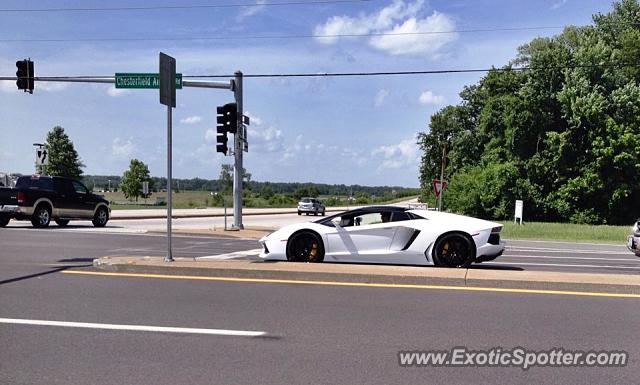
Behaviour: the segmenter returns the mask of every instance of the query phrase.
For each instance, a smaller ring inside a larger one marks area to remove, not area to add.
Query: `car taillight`
[[[25,193],[23,192],[18,192],[17,195],[17,202],[20,204],[25,202]]]

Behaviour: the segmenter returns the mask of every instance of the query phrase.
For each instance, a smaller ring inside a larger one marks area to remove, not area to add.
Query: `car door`
[[[55,198],[53,202],[54,206],[57,211],[57,215],[62,218],[69,217],[74,217],[74,212],[73,201],[75,194],[73,187],[69,181],[65,179],[53,178],[53,183],[55,194]]]
[[[380,212],[371,212],[357,215],[352,218],[344,218],[336,224],[335,230],[337,231],[327,234],[328,246],[328,254],[341,261],[362,262],[376,262],[383,261],[387,256],[396,230],[392,223],[383,223]]]
[[[82,183],[81,183],[72,179],[71,183],[75,194],[74,204],[76,216],[82,218],[93,218],[93,211],[96,203],[95,198]]]

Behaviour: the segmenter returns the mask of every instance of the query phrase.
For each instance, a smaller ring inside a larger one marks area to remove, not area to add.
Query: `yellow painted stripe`
[[[640,298],[640,294],[611,293],[601,292],[562,291],[558,290],[525,289],[507,288],[477,287],[409,284],[362,283],[354,282],[344,282],[282,279],[252,278],[220,277],[210,276],[171,275],[157,274],[124,273],[65,270],[59,273],[68,274],[104,276],[150,278],[192,280],[216,281],[239,282],[268,283],[300,284],[317,285],[391,288],[420,289],[450,290],[465,291],[496,292],[538,294],[567,295],[580,296],[608,297],[631,298]]]

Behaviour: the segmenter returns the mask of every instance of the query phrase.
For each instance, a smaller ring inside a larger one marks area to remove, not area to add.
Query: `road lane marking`
[[[311,285],[365,287],[390,288],[419,289],[453,290],[460,291],[500,292],[509,293],[544,294],[603,297],[640,298],[640,294],[611,293],[599,292],[587,292],[552,290],[499,288],[485,287],[455,286],[408,284],[395,284],[373,283],[319,281],[307,280],[272,279],[260,278],[244,278],[201,276],[175,275],[128,273],[121,273],[69,270],[64,270],[59,273],[66,274],[103,276],[122,277],[151,278],[185,280],[221,281],[232,282],[273,283],[296,284]]]
[[[624,269],[640,269],[640,266],[624,266],[602,265],[573,264],[546,263],[542,263],[522,262],[515,261],[513,262],[484,262],[481,264],[494,265],[501,265],[506,267],[508,263],[516,265],[535,266],[540,266],[571,267],[594,268]],[[513,259],[517,258],[511,257]]]
[[[249,256],[255,256],[259,255],[262,249],[259,248],[255,249],[233,252],[224,254],[214,255],[208,256],[196,257],[196,260],[222,260],[235,259],[244,257]]]
[[[267,332],[259,331],[245,331],[237,330],[215,329],[193,328],[169,327],[151,326],[96,323],[72,322],[24,319],[0,318],[0,323],[9,324],[16,324],[38,326],[48,326],[78,328],[98,329],[111,330],[140,331],[170,333],[203,334],[212,335],[238,336],[249,337],[265,336]]]
[[[610,243],[604,242],[600,243],[590,242],[575,242],[569,241],[547,240],[520,239],[514,239],[504,238],[504,240],[508,242],[521,243],[531,242],[532,243],[545,243],[573,245],[591,245],[600,246],[621,247],[625,246],[617,243]]]
[[[588,260],[611,261],[624,261],[633,263],[636,262],[640,262],[640,258],[635,257],[625,258],[608,258],[586,257],[563,257],[557,256],[529,255],[507,254],[503,254],[500,258],[506,257],[517,258],[534,258],[551,259],[567,259]]]
[[[606,251],[596,250],[591,250],[569,249],[553,249],[549,248],[511,247],[507,246],[506,250],[512,251],[525,252],[536,252],[559,253],[564,253],[587,254],[615,255],[629,255],[629,252]]]

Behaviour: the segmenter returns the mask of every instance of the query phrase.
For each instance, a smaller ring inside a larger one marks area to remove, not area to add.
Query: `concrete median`
[[[453,269],[429,267],[326,263],[318,264],[281,262],[269,262],[249,260],[204,261],[191,258],[177,258],[175,262],[165,264],[162,257],[122,257],[105,257],[94,260],[93,271],[135,274],[210,277],[217,277],[287,281],[330,283],[352,283],[409,286],[446,286],[473,290],[481,288],[569,292],[625,294],[640,295],[640,275],[570,273],[535,271],[517,271],[482,268],[460,269]]]

